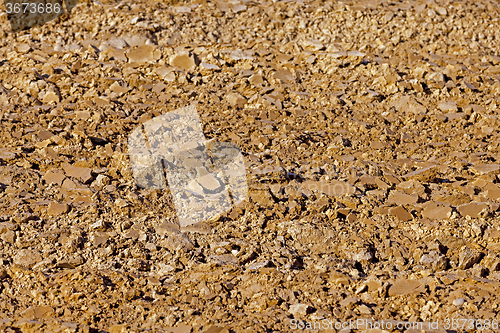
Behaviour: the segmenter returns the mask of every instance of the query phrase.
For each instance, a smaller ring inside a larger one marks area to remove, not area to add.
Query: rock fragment
[[[244,106],[246,102],[246,98],[241,95],[242,94],[236,93],[231,93],[226,96],[226,98],[228,103],[233,106],[236,107],[240,108]]]
[[[465,204],[457,207],[458,212],[463,216],[468,216],[473,218],[477,218],[488,212],[489,208],[488,204],[486,203],[480,203],[472,202],[474,203]]]
[[[417,203],[418,199],[418,195],[415,193],[409,195],[402,191],[397,190],[393,190],[389,195],[388,199],[387,200],[387,204],[406,205],[413,205]]]
[[[440,205],[434,202],[430,202],[429,204],[425,206],[424,210],[422,212],[422,217],[427,218],[433,220],[440,220],[445,219],[450,217],[452,212],[452,208],[448,206]]]
[[[296,316],[299,315],[303,316],[307,314],[309,309],[309,306],[306,304],[301,303],[297,303],[290,306],[289,311],[292,314]]]
[[[68,205],[64,203],[50,202],[50,203],[47,210],[47,214],[54,216],[56,216],[67,213],[69,211],[69,207]]]
[[[170,60],[170,65],[182,68],[184,70],[188,70],[192,68],[196,65],[194,58],[188,54],[177,54],[179,55],[172,56]]]
[[[459,263],[458,265],[460,269],[467,269],[471,267],[479,261],[482,255],[478,250],[472,249],[466,246],[465,246],[460,249],[459,258]]]
[[[26,249],[22,249],[18,251],[18,253],[14,256],[13,261],[14,263],[29,268],[31,268],[36,264],[42,260],[42,258],[41,253],[37,250]]]
[[[42,103],[51,104],[55,104],[59,102],[60,100],[59,96],[55,92],[51,91],[48,91],[44,96],[42,100],[44,102]]]
[[[492,164],[478,164],[472,167],[472,169],[475,173],[480,174],[486,174],[500,170],[500,164],[494,163]]]
[[[129,51],[127,54],[128,59],[130,63],[139,63],[152,62],[159,59],[161,55],[159,51],[155,49],[155,47],[151,45],[142,45],[134,49]]]
[[[401,206],[397,206],[389,209],[389,213],[394,216],[400,220],[405,222],[408,221],[412,220],[413,218],[412,214],[411,214],[405,209]]]
[[[438,108],[444,112],[456,112],[458,111],[457,104],[455,101],[450,101],[448,102],[442,102],[438,104]]]
[[[436,251],[432,251],[427,254],[421,255],[423,256],[419,259],[421,264],[434,270],[434,271],[438,271],[445,270],[448,264],[448,260],[445,256],[440,253]]]
[[[399,296],[411,294],[419,292],[422,286],[421,282],[417,280],[407,279],[399,279],[391,285],[388,291],[389,296]]]
[[[42,178],[43,182],[44,180],[47,185],[53,184],[62,185],[63,180],[66,178],[63,172],[59,170],[50,170],[52,171],[48,171]]]
[[[84,167],[79,167],[72,165],[68,164],[64,164],[63,169],[68,177],[73,177],[83,182],[83,183],[87,183],[91,181],[93,177],[92,175],[92,171],[90,168]]]

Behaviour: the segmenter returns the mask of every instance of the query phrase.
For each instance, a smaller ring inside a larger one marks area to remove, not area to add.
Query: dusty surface
[[[0,14],[0,184],[0,281],[0,331],[11,332],[292,332],[292,319],[309,322],[325,319],[342,322],[363,318],[412,322],[441,321],[439,332],[445,332],[445,319],[499,320],[500,268],[499,104],[500,80],[499,5],[492,1],[357,2],[281,1],[239,1],[146,2],[81,2],[68,17],[20,32],[11,32],[5,13]],[[141,122],[195,102],[206,138],[235,143],[244,152],[250,192],[247,200],[220,217],[179,230],[169,190],[144,190],[135,185],[128,158],[127,136]]]

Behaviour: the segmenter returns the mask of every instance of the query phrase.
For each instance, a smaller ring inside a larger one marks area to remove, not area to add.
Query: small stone
[[[231,10],[235,13],[242,12],[240,11],[245,11],[247,8],[247,6],[243,4],[239,3],[234,3],[232,4],[231,5]]]
[[[482,254],[478,250],[472,249],[466,246],[462,247],[459,253],[459,265],[458,265],[460,269],[467,269],[471,267],[475,264],[480,260]]]
[[[109,57],[119,61],[123,61],[125,62],[128,60],[124,52],[121,48],[118,48],[111,46],[105,50],[104,53],[108,55]]]
[[[390,287],[388,292],[390,297],[391,296],[398,296],[410,294],[417,292],[419,288],[419,287],[423,286],[421,282],[417,280],[399,279]]]
[[[12,244],[15,242],[16,238],[16,234],[12,230],[8,230],[5,232],[0,234],[0,237],[4,242]]]
[[[355,305],[361,301],[361,298],[357,297],[351,297],[353,296],[345,298],[339,302],[340,306],[347,308],[352,309],[354,305]]]
[[[57,263],[56,267],[61,268],[73,268],[77,267],[81,265],[85,262],[84,258],[80,255],[78,254],[74,254],[69,256],[62,258],[62,260]]]
[[[210,173],[198,178],[198,182],[206,191],[207,192],[212,193],[210,192],[215,192],[220,189],[223,184],[214,176]]]
[[[228,265],[239,266],[239,262],[237,258],[232,254],[224,254],[222,255],[214,255],[210,257],[211,261],[212,261],[220,265]]]
[[[427,108],[416,101],[410,96],[401,96],[401,97],[394,101],[392,104],[398,111],[402,112],[415,113],[419,113],[423,114],[427,113]]]
[[[135,49],[128,52],[127,55],[128,59],[130,63],[134,62],[141,63],[153,62],[159,58],[160,52],[156,50],[154,46],[145,44],[145,45],[140,46]]]
[[[368,315],[372,314],[372,310],[367,306],[364,304],[361,305],[357,308],[360,313],[360,314],[364,315]]]
[[[209,327],[208,329],[203,331],[202,333],[219,333],[221,332],[225,333],[228,332],[228,331],[223,328],[225,327],[221,327],[213,325],[214,326]],[[181,331],[181,333],[184,333],[184,331]],[[174,331],[174,333],[178,333],[176,332]],[[222,331],[227,331],[225,332]]]
[[[457,207],[458,212],[463,216],[469,216],[472,218],[477,218],[481,217],[484,213],[488,212],[489,206],[487,203],[477,203],[473,202],[471,203],[462,205]]]
[[[351,256],[351,259],[355,260],[363,265],[366,265],[372,262],[374,258],[374,253],[368,249],[367,248],[363,248],[358,251],[354,252]]]
[[[177,13],[189,13],[191,12],[191,8],[187,6],[178,6],[174,7],[174,8]]]
[[[112,333],[123,333],[127,332],[127,325],[125,324],[117,324],[109,327],[109,332]]]
[[[418,199],[418,194],[414,193],[410,195],[398,190],[393,190],[389,195],[388,199],[387,200],[387,204],[392,205],[392,204],[401,205],[412,205],[417,203]]]
[[[51,132],[46,130],[42,130],[38,131],[38,136],[41,140],[47,140],[54,136],[54,133]]]
[[[16,155],[15,153],[10,150],[12,149],[5,148],[1,148],[0,151],[0,159],[7,160],[12,159],[16,157]]]
[[[17,48],[18,52],[22,53],[26,53],[30,51],[31,49],[31,48],[28,44],[24,43],[22,43],[17,46]]]
[[[437,166],[433,165],[435,166],[431,166],[416,170],[407,174],[403,176],[404,179],[409,180],[417,180],[423,182],[432,182],[436,179],[437,173]]]
[[[352,213],[349,213],[346,218],[347,221],[352,224],[353,222],[354,224],[357,218],[356,214]]]
[[[293,80],[294,78],[293,74],[288,70],[276,70],[278,71],[274,72],[273,77],[275,80],[279,80],[285,83],[287,83]]]
[[[440,220],[445,219],[450,217],[452,212],[452,208],[448,206],[446,206],[440,205],[434,202],[430,202],[432,203],[427,204],[422,212],[422,217],[427,218],[433,220]]]
[[[267,266],[269,264],[269,260],[264,260],[266,261],[258,262],[254,263],[248,266],[248,269],[251,270],[258,270],[260,268]]]
[[[77,119],[86,120],[90,118],[91,117],[91,113],[89,111],[85,110],[81,111],[75,111],[75,113],[77,117]]]
[[[40,252],[36,250],[26,249],[20,249],[14,257],[13,260],[14,263],[28,268],[32,268],[34,265],[42,260],[42,257]]]
[[[481,264],[485,266],[490,272],[492,272],[500,270],[500,258],[499,256],[490,254],[483,259],[482,258]]]
[[[401,206],[397,206],[389,209],[389,213],[397,218],[402,221],[409,221],[413,219],[413,216]]]
[[[51,170],[46,173],[42,178],[43,181],[48,185],[52,184],[61,185],[66,177],[62,171],[55,169],[57,170]]]
[[[119,208],[124,208],[130,206],[130,203],[128,201],[121,198],[119,198],[115,200],[115,206]]]
[[[220,70],[220,67],[214,64],[205,63],[201,63],[200,65],[203,69],[212,70]]]
[[[174,55],[170,60],[170,65],[179,67],[185,70],[188,70],[192,68],[196,65],[195,61],[188,53],[184,54]]]
[[[252,190],[254,191],[250,191],[250,198],[255,202],[262,206],[271,206],[273,205],[275,201],[273,196],[270,190]]]
[[[442,102],[438,104],[438,107],[441,111],[446,112],[456,112],[458,111],[457,104],[455,101],[450,101],[452,102]]]
[[[378,280],[369,280],[366,282],[365,283],[368,288],[368,290],[369,292],[377,290],[382,286],[382,282],[381,282]]]
[[[471,202],[470,196],[464,193],[457,193],[455,194],[443,196],[439,196],[435,198],[435,201],[444,202],[448,203],[453,206],[457,206]]]
[[[64,163],[63,168],[65,172],[68,177],[73,177],[78,179],[84,183],[89,183],[92,179],[91,169],[86,167],[77,167],[69,164],[65,164]]]
[[[47,214],[54,216],[55,216],[67,213],[69,210],[69,206],[66,204],[62,204],[55,202],[51,202],[48,207],[47,212]]]
[[[478,164],[474,166],[471,168],[473,172],[474,172],[477,174],[487,174],[491,172],[495,172],[499,170],[500,168],[500,164],[493,163],[491,164]]]
[[[227,102],[232,106],[240,108],[244,106],[246,102],[246,98],[241,95],[241,94],[232,92],[234,93],[231,93],[226,96],[226,98]]]
[[[106,228],[104,221],[101,219],[88,226],[91,230],[100,231],[104,231]]]
[[[42,100],[43,103],[48,104],[54,104],[59,102],[60,101],[59,97],[55,92],[51,91],[48,91],[44,96]]]
[[[204,192],[202,187],[196,179],[190,181],[186,187],[186,191],[187,190],[199,195],[203,195]]]
[[[254,74],[248,79],[250,83],[252,83],[254,85],[260,85],[264,84],[264,81],[262,76],[257,74]]]
[[[110,184],[110,179],[109,177],[105,175],[99,174],[96,178],[94,182],[92,184],[99,187],[103,187]]]
[[[165,77],[165,76],[173,71],[173,68],[171,67],[164,66],[160,66],[156,68],[155,67],[154,71],[157,75],[161,77]]]
[[[464,304],[465,302],[466,301],[462,298],[458,298],[454,300],[453,301],[453,305],[458,306],[460,306]]]
[[[440,253],[436,251],[431,251],[430,253],[422,255],[420,259],[420,263],[425,266],[431,268],[435,271],[440,271],[446,269],[448,262],[447,258],[443,255]]]
[[[193,249],[194,245],[189,236],[184,233],[180,232],[178,225],[166,222],[154,227],[157,234],[168,236],[167,238],[160,242],[160,246],[165,247],[171,250],[177,250],[181,249],[185,251],[189,251]]]
[[[387,143],[379,141],[372,141],[370,144],[370,148],[378,150],[382,149],[387,148]]]
[[[295,316],[300,315],[304,316],[305,315],[307,314],[309,307],[307,304],[300,303],[296,303],[296,304],[291,305],[288,311]]]
[[[434,7],[436,8],[436,12],[440,15],[444,16],[447,15],[447,11],[446,8],[439,6]]]
[[[313,51],[317,51],[322,50],[325,46],[319,40],[315,39],[307,39],[302,42],[302,45],[307,49]]]
[[[175,75],[175,71],[174,73],[173,71],[169,73],[162,78],[167,82],[171,82],[175,81],[176,76]]]
[[[122,95],[129,91],[129,88],[125,86],[120,85],[118,82],[114,82],[109,88],[111,91],[119,95]]]

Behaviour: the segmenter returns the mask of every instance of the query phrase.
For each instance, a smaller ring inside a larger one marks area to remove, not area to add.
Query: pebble
[[[396,296],[405,295],[418,292],[419,291],[422,284],[421,282],[417,280],[399,279],[390,287],[388,292],[390,297],[391,296]]]
[[[247,101],[245,97],[238,93],[231,93],[226,96],[226,98],[228,103],[233,106],[236,107],[240,108],[244,106],[246,102]]]
[[[64,172],[65,172],[68,177],[73,177],[83,182],[83,183],[87,183],[91,181],[93,179],[92,172],[91,168],[85,167],[79,167],[72,165],[68,164],[64,164],[63,167]]]
[[[427,218],[433,220],[440,220],[448,218],[450,218],[452,213],[452,208],[448,206],[444,206],[440,205],[435,202],[430,202],[429,204],[425,206],[424,210],[422,212],[422,217]]]
[[[192,68],[196,65],[194,59],[188,54],[177,54],[179,55],[172,56],[170,60],[170,65],[172,66],[176,66],[181,68],[184,70],[188,70]]]
[[[59,102],[60,100],[59,96],[54,92],[52,91],[48,91],[43,97],[42,102],[48,104],[54,104]]]
[[[62,185],[62,183],[66,177],[62,171],[58,170],[49,170],[42,178],[42,180],[44,180],[46,184],[50,185],[51,184]]]
[[[397,207],[390,208],[389,211],[390,214],[396,217],[400,220],[405,222],[408,221],[412,220],[413,218],[412,214],[411,214],[405,209],[401,206],[397,206]]]
[[[438,108],[444,112],[457,112],[458,110],[456,101],[451,101],[447,102],[442,102],[438,104]]]
[[[469,216],[473,218],[477,218],[481,216],[483,212],[487,212],[489,209],[489,207],[487,203],[478,203],[474,202],[467,204],[461,205],[457,207],[458,212],[463,216]]]
[[[161,55],[161,53],[157,50],[156,50],[154,46],[150,45],[142,45],[130,51],[126,54],[130,63],[137,63],[152,62],[156,60],[158,60]]]
[[[298,315],[302,315],[302,316],[306,315],[309,308],[310,307],[306,304],[301,303],[297,303],[290,306],[289,311],[292,314],[296,316]]]
[[[47,214],[54,216],[55,216],[67,213],[69,211],[69,207],[68,205],[64,203],[50,202],[50,203],[47,210]]]

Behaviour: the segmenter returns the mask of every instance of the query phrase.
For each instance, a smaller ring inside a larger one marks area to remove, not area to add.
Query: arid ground
[[[63,17],[25,30],[12,31],[4,5],[0,7],[0,332],[296,332],[494,332],[500,322],[500,116],[500,6],[497,1],[247,1],[93,1],[82,1]],[[139,188],[132,172],[127,138],[134,129],[152,118],[195,104],[206,139],[238,145],[244,157],[248,188],[248,198],[228,211],[200,223],[180,228],[170,189]],[[400,323],[423,323],[424,327],[396,327]],[[365,326],[341,325],[363,319]]]

